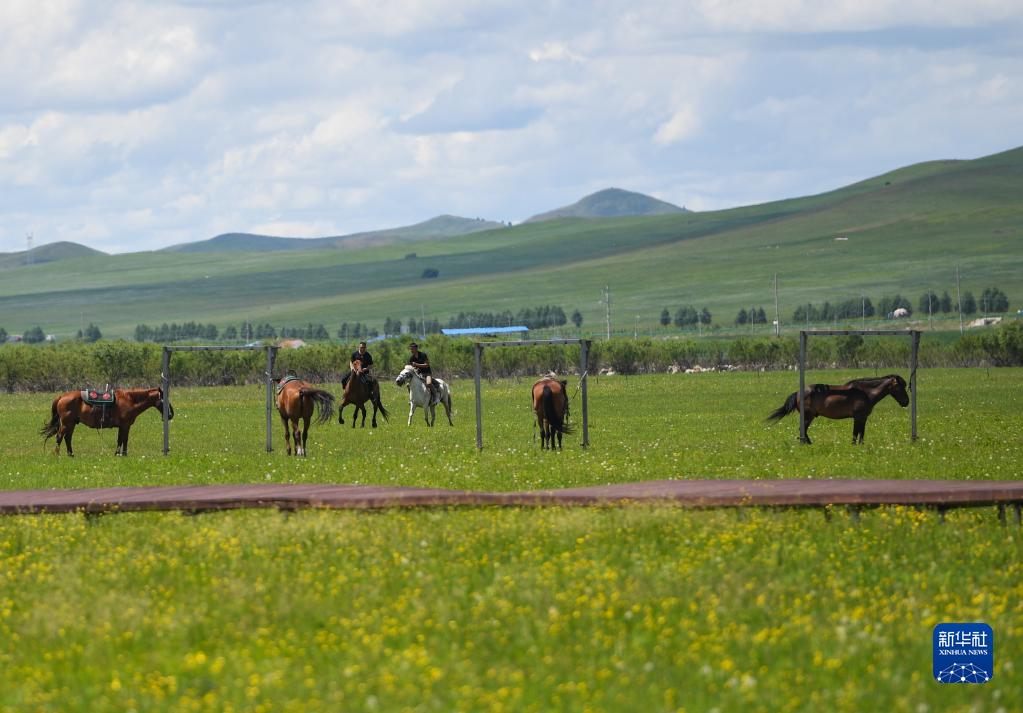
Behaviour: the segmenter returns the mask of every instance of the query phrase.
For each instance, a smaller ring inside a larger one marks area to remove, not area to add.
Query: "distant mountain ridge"
[[[72,258],[105,255],[106,253],[80,244],[68,241],[60,241],[35,247],[30,251],[24,251],[8,253],[0,253],[0,268],[15,267],[29,264],[29,257],[32,264],[39,264]]]
[[[408,226],[345,235],[313,238],[293,238],[244,233],[225,233],[206,240],[174,245],[161,250],[167,252],[191,253],[214,252],[257,252],[354,248],[456,236],[505,227],[502,223],[480,219],[472,219],[449,215],[441,215],[423,222]]]
[[[589,195],[572,204],[533,216],[524,222],[537,222],[569,217],[596,218],[642,216],[683,213],[689,211],[682,207],[643,194],[616,188],[608,188]]]

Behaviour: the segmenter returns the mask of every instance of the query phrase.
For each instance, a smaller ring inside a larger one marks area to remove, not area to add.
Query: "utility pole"
[[[606,329],[607,339],[611,339],[611,294],[609,285],[605,285],[604,292],[604,296],[606,304]]]
[[[634,339],[638,339],[638,327],[640,316],[641,315],[635,315],[634,334]]]
[[[959,266],[957,263],[955,272],[958,310],[960,325],[960,329],[961,335],[964,331],[963,317],[960,290],[960,273]]]
[[[26,265],[33,265],[33,244],[34,236],[33,232],[26,235],[26,242],[27,246],[26,255]]]
[[[929,330],[933,330],[932,321],[932,311],[933,293],[929,288],[928,293],[928,326]]]
[[[776,319],[775,320],[775,335],[776,337],[780,336],[780,318],[778,292],[778,276],[776,272],[774,275],[774,295]]]
[[[425,328],[425,308],[423,303],[421,303],[421,325],[420,323],[421,338],[425,340],[426,335]]]
[[[862,321],[862,325],[865,330],[865,321],[866,317],[865,312],[865,294],[861,293],[861,299]]]

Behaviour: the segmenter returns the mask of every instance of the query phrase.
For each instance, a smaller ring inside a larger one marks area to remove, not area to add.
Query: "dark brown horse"
[[[127,447],[130,428],[140,414],[151,407],[163,412],[163,391],[159,388],[148,389],[118,389],[113,392],[114,402],[106,405],[91,405],[85,402],[81,391],[66,392],[53,400],[51,408],[51,418],[43,424],[40,435],[44,436],[44,443],[51,437],[56,436],[55,454],[59,454],[61,441],[65,443],[68,456],[73,456],[72,439],[76,424],[81,423],[91,428],[118,428],[117,445],[114,455],[127,455]],[[173,418],[173,408],[168,405],[170,418]]]
[[[340,424],[344,424],[343,411],[346,405],[354,404],[354,413],[352,419],[352,427],[355,428],[360,410],[362,414],[361,426],[364,427],[367,413],[365,402],[370,401],[373,407],[371,424],[373,428],[377,428],[377,414],[378,410],[385,420],[389,420],[389,414],[381,402],[379,384],[370,376],[368,383],[358,374],[362,364],[360,360],[354,360],[352,364],[354,368],[352,375],[346,383],[341,403],[338,410]]]
[[[318,425],[332,420],[335,397],[328,392],[314,388],[306,382],[293,376],[289,376],[284,379],[274,379],[279,384],[276,401],[278,409],[284,429],[288,455],[292,455],[291,438],[293,434],[295,445],[295,456],[305,456],[307,437],[311,419],[315,406],[319,409],[316,421]],[[300,420],[302,424],[302,431],[298,430]]]
[[[554,449],[554,440],[556,434],[558,450],[562,449],[562,434],[572,434],[573,430],[565,421],[569,408],[567,389],[567,381],[550,378],[544,378],[534,383],[532,387],[532,403],[540,431],[542,449]]]
[[[856,379],[840,385],[812,384],[804,390],[805,408],[805,421],[803,425],[802,438],[804,442],[811,443],[807,433],[808,427],[817,416],[835,419],[854,418],[853,433],[853,443],[863,443],[867,419],[878,402],[890,394],[903,408],[910,404],[906,381],[901,376],[893,374],[884,377]],[[783,405],[769,415],[767,420],[776,422],[790,413],[799,411],[797,392],[793,392]]]

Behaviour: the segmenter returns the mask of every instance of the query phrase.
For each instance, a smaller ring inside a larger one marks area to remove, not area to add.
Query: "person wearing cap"
[[[436,395],[436,389],[432,377],[432,372],[427,354],[419,350],[419,345],[413,341],[409,346],[411,352],[408,363],[413,366],[424,379],[427,386],[430,390],[432,400]]]

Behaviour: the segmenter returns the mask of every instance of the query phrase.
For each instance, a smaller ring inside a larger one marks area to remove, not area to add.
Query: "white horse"
[[[437,403],[443,404],[448,418],[449,424],[453,426],[451,414],[451,394],[448,384],[443,380],[433,377],[432,381],[436,384],[437,396],[431,401],[429,389],[426,384],[425,379],[412,365],[406,365],[399,375],[395,378],[395,382],[398,386],[409,385],[410,407],[408,425],[411,425],[414,412],[417,407],[422,407],[424,411],[424,417],[428,426],[434,425],[436,415],[435,410]]]

